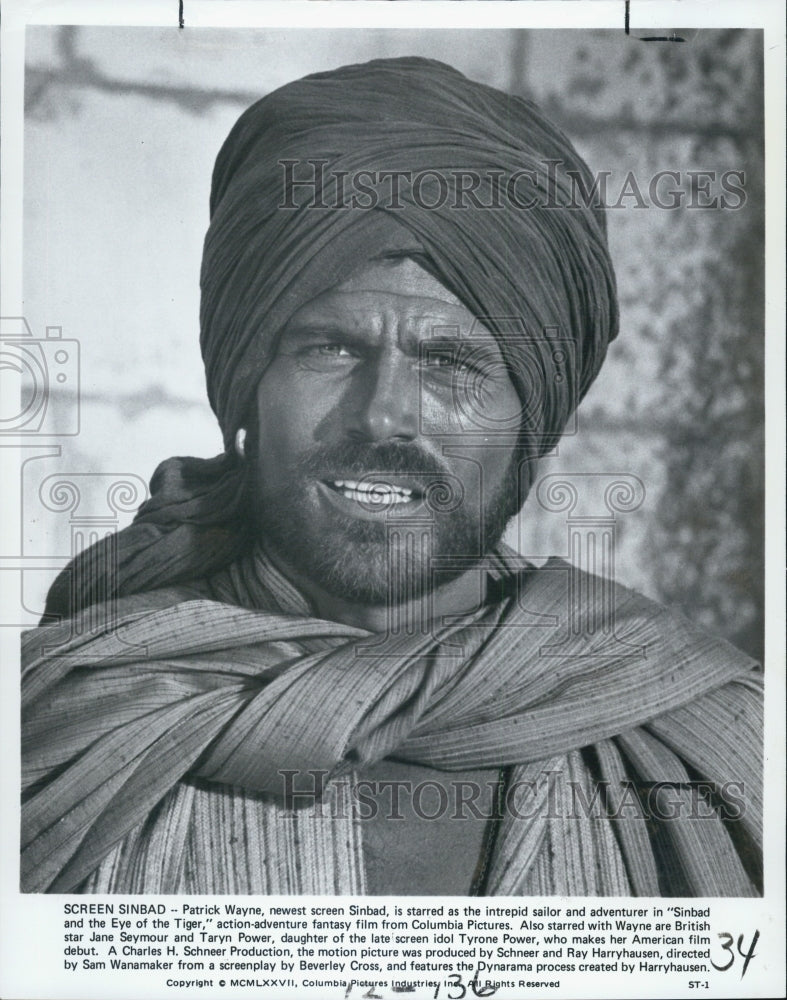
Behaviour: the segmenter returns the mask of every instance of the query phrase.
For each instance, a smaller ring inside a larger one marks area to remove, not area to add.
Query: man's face
[[[367,605],[403,600],[459,575],[461,568],[434,574],[433,557],[479,557],[500,539],[507,521],[518,508],[516,455],[511,440],[518,427],[520,401],[493,335],[437,280],[410,259],[373,261],[341,284],[303,305],[284,327],[275,356],[259,383],[257,398],[254,511],[260,533],[277,561],[333,594]],[[499,428],[509,429],[502,444]]]

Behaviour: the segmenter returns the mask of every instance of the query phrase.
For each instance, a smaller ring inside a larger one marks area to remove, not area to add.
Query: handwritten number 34
[[[743,947],[744,934],[739,935],[737,942],[737,948],[740,955],[744,960],[741,978],[744,976],[751,958],[755,956],[755,947],[759,937],[759,930],[756,930],[751,941],[748,951],[744,952]],[[723,939],[722,950],[729,951],[729,961],[724,965],[717,965],[711,958],[711,963],[717,971],[726,971],[731,968],[735,960],[736,955],[733,949],[733,935],[726,933],[719,933],[719,938]]]

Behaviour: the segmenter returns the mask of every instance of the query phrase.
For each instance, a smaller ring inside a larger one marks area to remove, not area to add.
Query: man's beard
[[[318,449],[288,468],[287,480],[272,486],[261,481],[252,459],[253,486],[250,499],[258,539],[276,560],[331,594],[367,606],[402,604],[460,576],[500,542],[507,523],[520,507],[519,468],[521,455],[514,452],[499,487],[494,489],[480,512],[466,507],[451,485],[456,480],[437,459],[417,446],[387,442],[377,445],[347,443]],[[307,484],[330,481],[340,476],[346,480],[394,482],[403,478],[425,484],[426,504],[411,518],[397,506],[395,516],[369,520],[331,509],[330,524],[319,516],[310,503]]]

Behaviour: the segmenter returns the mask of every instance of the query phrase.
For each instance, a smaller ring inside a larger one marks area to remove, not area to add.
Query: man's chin
[[[374,541],[347,538],[343,540],[336,536],[313,545],[295,544],[282,544],[283,539],[273,539],[270,534],[264,535],[266,547],[282,567],[294,571],[294,576],[308,581],[335,597],[368,607],[390,606],[419,597],[431,588],[429,558],[414,560],[408,548],[391,545],[383,532],[383,536]]]
[[[268,504],[260,514],[257,525],[260,539],[285,573],[289,569],[295,584],[311,584],[338,598],[368,607],[393,606],[416,600],[462,573],[462,569],[446,571],[444,557],[480,556],[477,520],[456,512],[436,518],[433,524],[408,524],[406,520],[354,518],[334,510],[327,520],[323,514],[319,517],[304,504],[287,506],[279,502]],[[505,523],[499,516],[488,521],[493,530],[486,539],[485,552],[500,539]],[[438,574],[436,557],[440,557],[441,567]]]

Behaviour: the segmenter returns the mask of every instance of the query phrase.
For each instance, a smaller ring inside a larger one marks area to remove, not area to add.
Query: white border
[[[755,976],[753,968],[744,982],[729,979],[729,992],[701,991],[701,997],[779,995],[783,981],[784,905],[784,610],[783,567],[785,563],[784,476],[785,434],[784,423],[785,317],[784,278],[785,160],[785,55],[784,12],[780,0],[695,2],[655,0],[631,0],[630,29],[633,35],[652,28],[733,27],[764,28],[765,36],[766,200],[766,685],[766,832],[765,899],[751,902],[720,901],[725,910],[758,914],[764,942],[777,949],[767,955],[768,976]],[[624,3],[604,0],[538,0],[506,2],[426,2],[361,0],[324,2],[237,0],[184,0],[185,31],[204,26],[247,27],[350,27],[354,28],[439,27],[619,28],[623,33]],[[48,0],[6,0],[3,6],[0,119],[3,127],[0,251],[3,266],[0,293],[3,315],[22,315],[22,222],[24,34],[26,24],[98,24],[177,27],[177,0]],[[16,887],[18,868],[18,681],[13,666],[18,660],[18,634],[12,629],[0,629],[0,652],[4,666],[1,680],[3,817],[0,833],[3,866],[0,887],[0,995],[8,998],[85,996],[62,981],[47,988],[34,940],[52,921],[59,934],[62,909],[55,899],[19,896]],[[0,447],[0,482],[16,482],[19,457],[12,448]],[[4,489],[2,524],[19,524],[19,489]],[[0,579],[0,600],[14,600],[16,593],[8,580]],[[659,995],[658,983],[639,988],[638,995]],[[8,540],[8,530],[0,528],[0,546]],[[103,996],[127,996],[108,988]],[[626,995],[615,988],[606,996]]]

